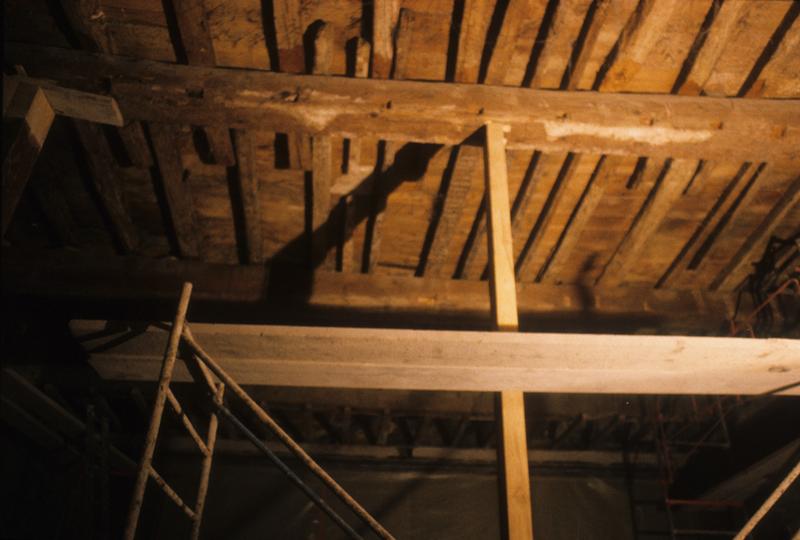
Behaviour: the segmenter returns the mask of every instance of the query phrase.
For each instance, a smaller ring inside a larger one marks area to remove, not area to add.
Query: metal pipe
[[[189,328],[185,325],[183,335],[185,343],[193,350],[199,360],[203,363],[238,397],[249,407],[252,411],[281,441],[299,459],[349,507],[368,524],[371,529],[381,538],[385,540],[395,540],[393,536],[351,496],[284,431],[238,384],[209,356],[195,340]]]
[[[354,539],[363,540],[363,538],[316,493],[306,484],[282,461],[251,431],[228,409],[223,405],[215,400],[212,401],[216,410],[229,421],[248,439],[302,491],[338,525],[349,536]]]

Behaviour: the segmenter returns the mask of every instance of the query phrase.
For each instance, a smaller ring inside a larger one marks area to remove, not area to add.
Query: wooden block
[[[11,108],[15,107],[14,103],[18,103],[20,107],[26,110],[19,129],[4,158],[2,172],[2,237],[7,232],[16,208],[33,170],[34,165],[39,154],[55,117],[55,113],[42,90],[35,87],[30,86],[26,88],[17,88],[13,98]]]

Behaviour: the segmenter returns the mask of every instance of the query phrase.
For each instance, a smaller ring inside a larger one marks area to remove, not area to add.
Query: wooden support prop
[[[280,73],[252,70],[185,66],[11,43],[6,45],[6,60],[23,65],[31,72],[56,80],[63,85],[97,88],[98,81],[112,77],[111,95],[116,98],[126,119],[198,125],[224,125],[236,128],[252,127],[271,131],[321,134],[458,145],[477,131],[486,121],[509,125],[508,148],[534,148],[542,151],[634,155],[662,158],[724,160],[733,155],[743,161],[797,164],[800,160],[800,110],[797,99],[779,100],[537,90],[469,84],[367,79]],[[185,92],[200,80],[205,80],[202,96]],[[767,134],[743,146],[740,141],[754,132]]]
[[[26,85],[18,85],[7,110],[24,110],[23,119],[15,138],[4,157],[2,169],[2,229],[0,237],[4,237],[40,152],[55,117],[55,113],[44,92],[37,87]]]
[[[168,395],[179,344],[185,320],[192,288],[191,283],[185,283],[182,289],[177,311],[170,331],[168,343],[163,362],[153,409],[149,426],[129,508],[124,536],[124,540],[133,540],[135,536],[148,478],[152,476],[155,480],[155,472],[152,468],[152,461],[165,405]],[[185,512],[188,507],[184,504],[180,504]],[[193,510],[190,517],[194,517]]]
[[[486,142],[484,154],[487,202],[490,290],[494,320],[497,329],[501,331],[518,331],[518,320],[509,199],[503,126],[491,123],[486,125]],[[503,470],[508,538],[512,540],[531,540],[533,535],[524,397],[522,390],[503,390],[500,396],[502,434]]]

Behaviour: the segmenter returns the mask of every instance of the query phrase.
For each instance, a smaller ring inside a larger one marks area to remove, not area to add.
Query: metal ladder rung
[[[188,417],[183,410],[182,407],[177,399],[171,389],[167,388],[166,393],[167,398],[171,406],[175,412],[180,418],[184,426],[204,456],[209,455],[209,450],[207,446]]]
[[[174,490],[159,474],[152,466],[149,469],[149,475],[162,490],[188,517],[194,521],[197,516],[196,512],[187,505],[186,505],[182,499]]]

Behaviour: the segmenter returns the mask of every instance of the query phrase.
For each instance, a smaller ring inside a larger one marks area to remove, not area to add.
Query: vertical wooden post
[[[507,172],[503,126],[489,123],[485,127],[486,142],[484,151],[486,192],[488,209],[488,239],[491,305],[496,328],[501,331],[518,331],[518,321]],[[531,540],[533,536],[527,444],[523,392],[516,390],[503,390],[500,396],[502,439],[499,443],[502,453],[508,539],[513,540]]]
[[[165,353],[152,415],[146,438],[142,457],[139,466],[129,509],[124,537],[125,540],[133,540],[135,536],[148,478],[152,475],[152,461],[165,405],[178,350],[193,284],[186,282],[183,286],[175,318],[171,329],[167,348]]]

